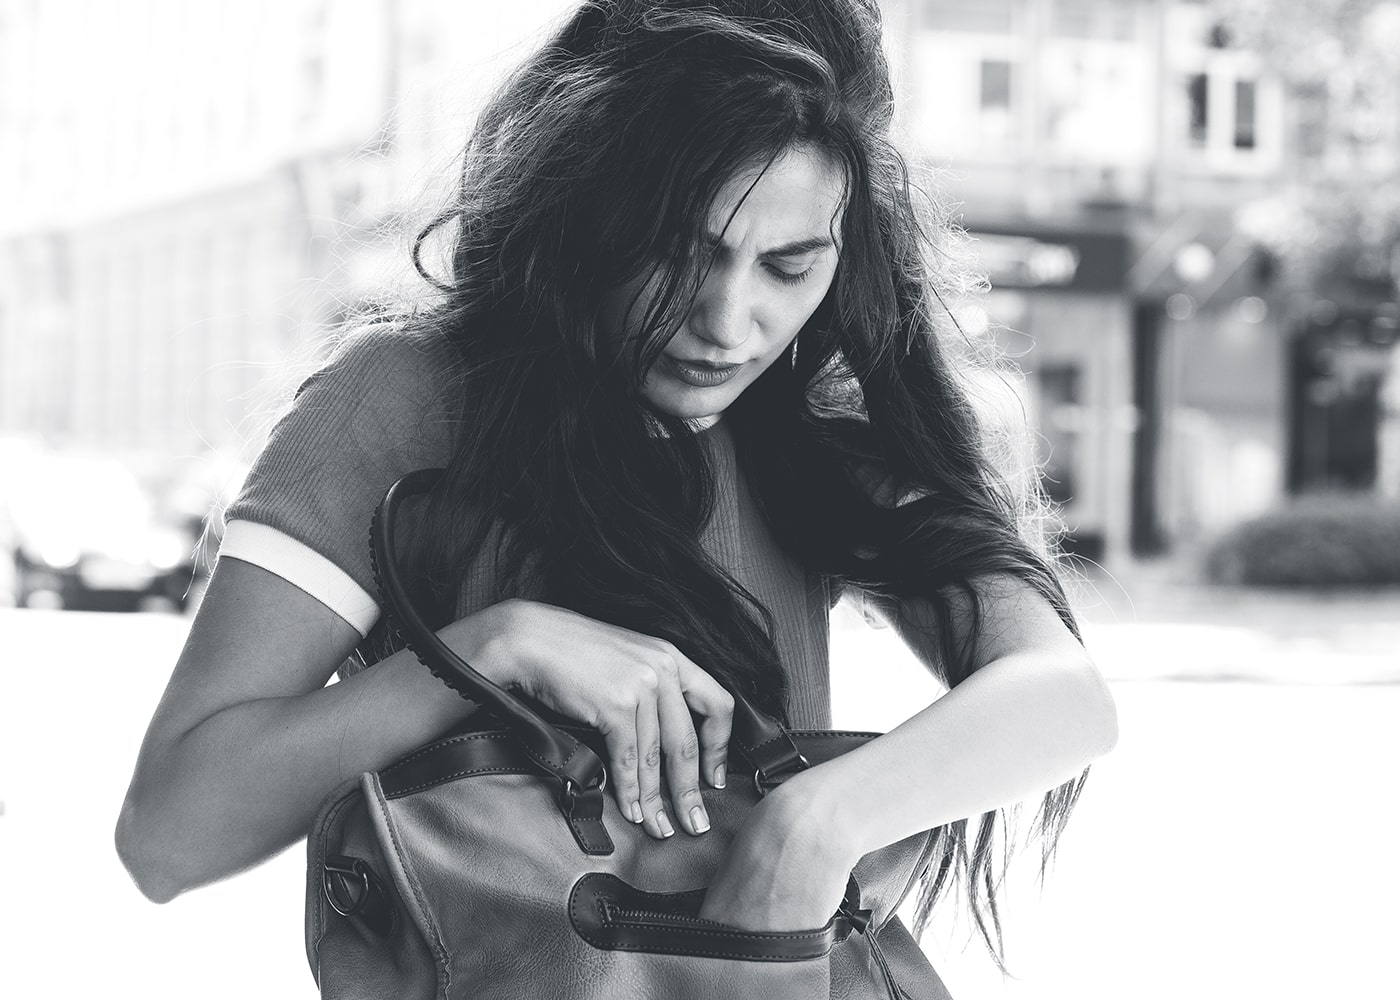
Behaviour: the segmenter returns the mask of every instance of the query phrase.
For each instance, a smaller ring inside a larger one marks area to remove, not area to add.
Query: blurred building
[[[1380,387],[1394,335],[1393,301],[1339,299],[1297,315],[1273,292],[1271,261],[1251,235],[1281,181],[1359,166],[1327,142],[1325,93],[1289,90],[1214,22],[1209,5],[1185,0],[884,0],[905,142],[922,160],[950,167],[942,193],[959,201],[993,289],[964,326],[996,337],[1029,373],[1028,398],[1052,495],[1063,503],[1079,550],[1111,559],[1185,543],[1308,485],[1399,481],[1396,416],[1387,425]],[[255,448],[289,357],[315,363],[327,325],[404,275],[414,226],[446,197],[476,102],[572,0],[520,0],[505,7],[417,0],[255,0],[230,6],[158,0],[8,3],[0,19],[0,261],[0,435],[38,437],[48,444],[185,454]],[[1394,166],[1398,137],[1379,146],[1380,167]]]
[[[521,0],[508,8],[411,0],[262,0],[230,5],[185,3],[181,0],[63,0],[7,4],[0,19],[0,187],[0,435],[36,437],[47,445],[186,454],[254,447],[286,378],[278,378],[289,356],[314,364],[326,326],[407,266],[402,209],[450,185],[452,150],[463,142],[472,104],[529,35],[567,5],[563,0]]]
[[[1344,307],[1300,318],[1274,295],[1274,262],[1251,235],[1250,211],[1262,212],[1283,182],[1321,171],[1347,169],[1326,142],[1324,93],[1286,87],[1254,54],[1239,49],[1205,3],[1176,0],[904,0],[894,7],[907,99],[902,109],[909,142],[924,158],[951,168],[944,187],[963,203],[963,222],[975,234],[992,287],[985,310],[1008,350],[1028,372],[1033,416],[1038,420],[1050,494],[1064,503],[1074,546],[1092,557],[1150,553],[1193,540],[1277,501],[1285,491],[1340,481],[1307,463],[1319,420],[1307,411],[1310,383],[1299,374],[1299,346],[1308,335],[1336,346],[1328,330]],[[1394,342],[1361,315],[1351,315],[1349,371],[1376,371]],[[1354,421],[1338,423],[1333,450],[1356,437]]]

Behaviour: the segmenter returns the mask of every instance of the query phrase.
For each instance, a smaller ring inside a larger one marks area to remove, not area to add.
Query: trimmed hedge
[[[1400,502],[1367,495],[1333,494],[1301,497],[1278,510],[1241,522],[1216,539],[1206,552],[1205,572],[1212,582],[1243,585],[1337,587],[1400,584]]]

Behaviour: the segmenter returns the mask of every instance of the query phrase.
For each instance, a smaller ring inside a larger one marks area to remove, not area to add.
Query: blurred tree
[[[1400,3],[1395,0],[1211,0],[1225,42],[1256,53],[1288,84],[1295,128],[1291,141],[1294,171],[1274,197],[1245,209],[1240,224],[1275,252],[1282,266],[1278,276],[1285,291],[1313,299],[1319,295],[1367,300],[1393,298],[1400,283],[1400,58]]]

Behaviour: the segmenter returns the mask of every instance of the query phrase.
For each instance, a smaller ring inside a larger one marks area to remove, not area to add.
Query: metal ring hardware
[[[369,867],[363,859],[337,856],[326,860],[323,865],[323,890],[329,904],[335,912],[344,917],[351,917],[360,914],[369,898],[371,890]],[[349,876],[358,877],[361,889],[351,902],[343,902],[334,885],[342,885]]]
[[[562,792],[564,798],[570,800],[576,797],[580,791],[578,784],[571,779],[566,779]],[[601,792],[606,790],[608,778],[607,770],[605,766],[600,769],[600,777],[596,786],[592,785],[586,786],[590,788],[595,787]]]

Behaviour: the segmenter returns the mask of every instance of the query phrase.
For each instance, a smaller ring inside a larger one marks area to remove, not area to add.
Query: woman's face
[[[647,375],[642,392],[660,411],[691,420],[695,427],[708,426],[785,351],[828,292],[839,260],[832,233],[839,233],[844,176],[825,154],[811,149],[794,149],[781,154],[755,182],[758,169],[739,172],[720,192],[709,214],[707,234],[714,249],[713,261],[696,298],[679,329]],[[635,336],[649,303],[644,277],[608,292],[603,301],[599,319],[613,336]]]

